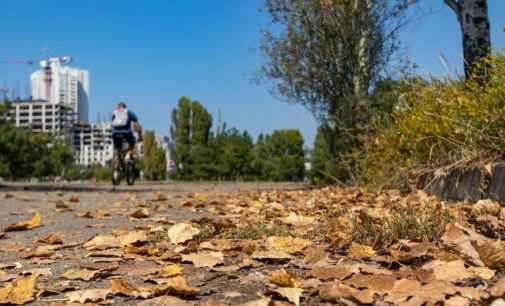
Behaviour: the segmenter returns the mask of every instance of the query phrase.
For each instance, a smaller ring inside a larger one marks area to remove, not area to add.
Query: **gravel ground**
[[[42,226],[31,230],[6,233],[6,237],[0,240],[0,247],[6,247],[18,242],[25,245],[29,248],[19,252],[0,252],[0,263],[5,264],[19,263],[23,267],[18,270],[10,269],[9,272],[35,268],[50,268],[53,276],[45,281],[59,280],[59,276],[69,269],[89,261],[83,248],[77,247],[57,251],[59,258],[52,261],[29,258],[22,258],[22,253],[37,246],[35,239],[45,237],[52,233],[60,233],[66,244],[72,243],[81,244],[97,234],[107,234],[120,227],[132,228],[144,225],[158,225],[150,219],[133,220],[127,217],[127,212],[135,208],[124,204],[133,198],[138,202],[156,199],[158,191],[166,196],[167,209],[162,212],[156,212],[151,208],[151,217],[164,217],[174,222],[198,219],[202,217],[217,217],[206,213],[186,209],[181,205],[190,193],[234,193],[245,190],[296,189],[306,187],[302,184],[280,183],[206,183],[172,182],[161,184],[141,183],[134,186],[121,186],[113,189],[110,184],[100,183],[66,184],[10,184],[0,185],[0,228],[17,222],[30,220],[36,211],[40,213]],[[244,285],[237,281],[238,275],[219,272],[210,272],[204,268],[196,269],[190,264],[182,264],[186,276],[189,284],[198,284],[201,291],[207,293],[198,297],[197,303],[210,298],[217,300],[225,299],[233,304],[256,299],[256,292],[263,292],[266,288],[264,284]],[[137,268],[155,266],[155,262],[147,261],[122,260],[119,268],[114,274],[123,274]],[[73,282],[78,289],[95,288],[107,288],[110,282],[105,278],[92,281],[79,281]],[[48,305],[52,301],[64,300],[63,293],[42,298],[27,305]],[[88,211],[105,210],[111,215],[103,218],[85,218],[77,215]],[[140,300],[116,296],[113,300],[115,305],[136,305]],[[55,207],[58,201],[62,201],[69,206],[68,210],[61,211]],[[270,265],[264,265],[259,271],[242,271],[243,276],[252,273],[261,274],[261,269],[268,269]],[[238,291],[242,293],[236,297],[225,297],[224,292]],[[0,278],[0,287],[8,280],[5,276]],[[73,196],[79,199],[74,204],[68,200]]]

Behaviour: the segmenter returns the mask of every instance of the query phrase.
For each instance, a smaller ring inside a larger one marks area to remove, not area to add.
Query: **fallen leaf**
[[[342,298],[350,300],[356,303],[365,304],[372,304],[374,301],[373,294],[374,296],[374,291],[368,289],[360,290],[350,287],[341,283],[325,283],[319,287],[319,297],[324,301],[334,302],[338,302]]]
[[[344,281],[345,284],[351,286],[355,288],[365,288],[370,289],[374,291],[381,291],[383,292],[391,290],[394,287],[396,279],[395,277],[389,275],[379,274],[355,274],[349,279]]]
[[[299,215],[294,212],[290,212],[290,213],[287,217],[279,218],[278,219],[287,224],[289,224],[295,226],[305,226],[313,224],[315,222],[315,218],[313,217],[308,217],[301,215]]]
[[[179,275],[182,273],[182,269],[179,264],[174,264],[164,267],[163,270],[158,274],[162,277],[167,278]]]
[[[272,250],[280,251],[292,254],[300,253],[308,246],[312,243],[308,240],[300,238],[289,237],[281,237],[273,236],[267,238],[267,246],[266,244],[267,249]]]
[[[295,272],[287,271],[286,269],[282,268],[281,270],[272,274],[269,279],[270,282],[283,287],[288,287],[299,288],[300,286],[300,282],[301,282],[300,278]]]
[[[110,235],[99,235],[94,237],[85,243],[83,245],[84,248],[89,251],[96,250],[103,250],[111,248],[118,248],[122,247],[122,245],[118,238],[114,236]]]
[[[490,288],[489,292],[492,297],[505,297],[505,276],[502,276],[502,277],[498,279],[494,285]]]
[[[182,261],[185,262],[192,262],[193,264],[196,268],[205,267],[213,267],[219,264],[223,263],[224,258],[223,253],[219,252],[209,252],[207,253],[203,252],[201,253],[189,254],[187,255],[183,254],[182,257]]]
[[[96,271],[84,269],[71,269],[61,275],[61,277],[72,280],[80,280],[89,281],[93,279],[98,276],[99,272],[100,271]]]
[[[504,243],[500,240],[495,241],[471,241],[472,245],[478,253],[480,258],[485,265],[493,269],[500,270],[505,270],[505,248]]]
[[[16,242],[16,243],[8,245],[4,245],[0,246],[0,251],[3,252],[19,252],[24,250],[28,247],[27,246],[19,242]]]
[[[75,195],[74,195],[70,196],[70,197],[68,201],[72,203],[78,203],[79,201],[79,197]]]
[[[272,293],[277,294],[281,296],[297,306],[300,304],[300,299],[304,289],[298,288],[282,287],[284,288],[270,289],[267,293],[267,295],[271,295]]]
[[[35,228],[40,226],[40,215],[37,211],[34,217],[29,221],[20,222],[18,223],[12,224],[4,228],[4,231],[8,232],[9,231],[19,231],[31,229]]]
[[[83,304],[89,302],[95,303],[107,300],[107,296],[112,292],[108,289],[84,289],[86,290],[81,290],[69,292],[65,294],[71,303],[76,302]]]
[[[421,267],[425,270],[433,270],[433,273],[436,279],[442,281],[455,282],[467,279],[472,278],[472,274],[467,271],[464,261],[461,260],[457,261],[446,262],[438,260],[434,260],[426,264]]]
[[[493,278],[494,278],[496,271],[491,269],[487,267],[470,267],[466,270],[470,273],[475,276],[479,277],[483,279],[489,280]]]
[[[376,254],[373,248],[369,246],[363,245],[356,243],[353,242],[350,248],[349,248],[347,257],[350,259],[357,260],[373,257]]]
[[[309,276],[315,277],[319,278],[323,280],[331,280],[333,279],[342,280],[356,273],[360,272],[359,265],[337,265],[339,266],[334,266],[316,267],[312,268],[309,272]]]
[[[131,244],[139,243],[143,243],[147,241],[147,235],[145,231],[132,231],[128,233],[117,237],[118,238],[121,245],[125,246]]]
[[[29,302],[33,300],[35,293],[34,289],[35,285],[36,275],[30,277],[21,279],[17,281],[8,284],[4,287],[0,289],[0,304],[12,304],[21,305]]]
[[[257,251],[252,254],[253,259],[263,260],[282,261],[284,261],[289,260],[293,258],[293,256],[287,253],[279,251]]]
[[[192,239],[192,238],[200,233],[200,229],[196,228],[189,224],[183,223],[178,223],[170,228],[168,231],[168,235],[171,242],[175,244],[183,243],[187,241]]]
[[[37,238],[36,241],[38,243],[44,243],[52,245],[59,244],[63,244],[63,240],[61,238],[59,234],[53,233],[46,237],[42,239],[43,238]]]
[[[149,210],[148,210],[145,208],[141,208],[137,210],[130,214],[131,217],[136,218],[148,218],[150,215]]]
[[[124,280],[120,279],[112,279],[110,280],[111,288],[111,292],[114,294],[121,294],[123,295],[137,298],[140,297],[145,299],[153,295],[153,293],[146,290],[140,290],[134,285]]]

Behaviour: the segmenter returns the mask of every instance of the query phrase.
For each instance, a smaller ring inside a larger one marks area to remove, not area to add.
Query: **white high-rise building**
[[[45,73],[43,69],[33,72],[30,77],[31,81],[31,89],[32,99],[36,101],[38,100],[47,101],[53,103],[60,103],[72,107],[77,116],[76,121],[84,123],[89,121],[88,115],[89,113],[89,72],[86,70],[65,66],[61,66],[59,62],[50,62],[52,82],[49,89],[45,79]]]

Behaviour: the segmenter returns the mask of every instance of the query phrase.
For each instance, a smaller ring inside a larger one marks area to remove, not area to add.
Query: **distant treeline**
[[[304,165],[305,161],[304,140],[300,132],[294,129],[276,130],[270,135],[261,134],[255,143],[247,131],[242,132],[234,128],[227,128],[226,123],[216,127],[216,132],[212,132],[212,115],[197,101],[192,101],[186,97],[182,97],[179,101],[178,106],[172,110],[171,143],[171,158],[173,162],[173,170],[171,178],[181,180],[257,180],[280,181],[300,181],[304,179]]]

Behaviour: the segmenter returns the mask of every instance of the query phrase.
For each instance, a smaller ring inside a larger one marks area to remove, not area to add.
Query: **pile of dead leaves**
[[[392,191],[371,195],[356,189],[326,188],[311,190],[242,191],[237,193],[191,193],[185,198],[171,198],[159,192],[142,197],[131,194],[112,202],[111,211],[82,209],[84,200],[74,195],[66,203],[56,202],[55,213],[73,214],[74,218],[104,221],[114,218],[124,218],[124,226],[78,241],[68,242],[65,233],[54,233],[34,239],[31,246],[16,242],[14,237],[5,236],[0,251],[17,255],[16,260],[0,264],[0,304],[25,304],[34,301],[49,303],[107,304],[152,305],[317,305],[324,302],[355,305],[380,303],[386,305],[429,305],[434,304],[463,305],[486,304],[505,297],[505,246],[500,235],[505,230],[503,208],[493,201],[481,201],[475,204],[442,202],[421,192],[405,195]],[[44,226],[44,218],[37,212],[33,219],[4,226],[5,232],[18,231],[33,232]],[[189,219],[174,221],[167,212],[169,207],[195,216]],[[89,228],[101,228],[100,224],[90,223]]]

